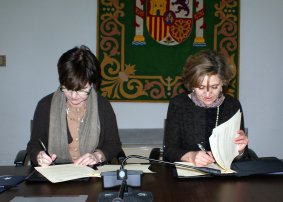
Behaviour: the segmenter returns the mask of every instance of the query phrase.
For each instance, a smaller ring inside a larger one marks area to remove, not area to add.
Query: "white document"
[[[94,169],[87,166],[81,166],[73,164],[64,164],[62,165],[57,165],[45,167],[35,167],[35,169],[51,182],[55,183],[72,180],[81,178],[92,177],[100,177],[101,172],[114,171],[118,170],[120,167],[120,165],[105,165],[97,167],[98,169],[99,170],[94,170]],[[123,167],[128,170],[140,170],[144,173],[151,173],[153,172],[148,169],[149,168],[149,164],[128,164]]]
[[[240,128],[241,118],[241,113],[239,109],[234,116],[229,119],[229,120],[213,129],[212,135],[211,135],[209,139],[211,150],[213,154],[214,158],[219,166],[223,168],[225,170],[230,170],[231,164],[235,157],[239,154],[238,151],[237,146],[233,141],[236,136],[237,136],[237,132]]]
[[[61,165],[56,165],[45,167],[36,167],[34,168],[50,181],[53,183],[61,182],[66,181],[82,178],[89,177],[94,177],[95,175],[95,170],[87,166],[81,166],[73,164],[65,164]]]

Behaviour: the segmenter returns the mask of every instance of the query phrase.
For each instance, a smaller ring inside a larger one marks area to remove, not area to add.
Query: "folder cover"
[[[7,175],[3,175],[1,176],[0,177],[0,193],[3,192],[8,189],[17,185],[23,181],[24,181],[26,176],[19,176]]]
[[[232,169],[236,171],[235,175],[238,176],[245,176],[263,174],[270,174],[279,172],[283,172],[283,161],[275,157],[263,157],[253,160],[248,160],[240,161],[233,163],[232,162],[231,169]]]

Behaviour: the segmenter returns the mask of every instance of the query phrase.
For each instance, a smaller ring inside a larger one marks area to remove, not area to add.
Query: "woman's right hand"
[[[54,162],[57,156],[55,154],[51,154],[50,153],[51,157],[47,155],[44,151],[40,151],[37,156],[37,159],[38,165],[44,167],[48,166],[53,163],[53,160]]]
[[[201,151],[192,151],[188,152],[181,157],[181,161],[193,163],[196,166],[206,166],[210,164],[215,162],[215,158],[214,160],[212,153],[210,151],[206,153],[207,152]]]

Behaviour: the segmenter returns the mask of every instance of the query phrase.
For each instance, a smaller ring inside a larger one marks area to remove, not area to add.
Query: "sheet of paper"
[[[85,202],[87,200],[88,196],[86,195],[81,195],[77,196],[42,196],[38,197],[32,196],[27,197],[21,196],[17,196],[12,199],[11,202],[56,202],[54,201],[59,202],[57,201],[64,202]]]
[[[209,139],[211,150],[215,159],[219,166],[226,170],[230,170],[231,163],[238,154],[237,146],[235,145],[233,141],[234,139],[237,135],[237,131],[240,127],[241,119],[241,114],[240,110],[238,110],[233,117],[232,116],[229,120],[213,129],[212,135],[211,135]]]
[[[55,183],[72,180],[81,178],[90,177],[100,177],[101,172],[114,171],[118,170],[120,167],[120,165],[107,165],[99,166],[97,171],[87,166],[80,166],[72,164],[64,164],[62,165],[57,165],[45,167],[36,167],[34,168],[50,181],[53,183]],[[128,170],[140,170],[144,173],[154,173],[147,168],[149,168],[149,164],[128,164],[123,167]]]
[[[65,164],[61,165],[57,165],[45,167],[36,167],[34,168],[50,181],[54,183],[56,183],[76,179],[88,177],[94,177],[95,173],[95,170],[87,166],[82,166],[71,164]]]
[[[192,177],[206,175],[208,174],[206,173],[192,169],[188,168],[183,168],[185,167],[176,166],[177,174],[180,177]],[[233,173],[235,171],[230,170],[228,171],[223,169],[216,164],[211,164],[207,166],[207,167],[220,170],[222,175],[223,174]],[[194,164],[186,162],[175,162],[175,163],[187,165],[191,166],[195,166]]]

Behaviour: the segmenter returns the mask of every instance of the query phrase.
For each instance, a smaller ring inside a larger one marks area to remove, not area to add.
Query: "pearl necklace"
[[[218,125],[219,115],[219,107],[218,105],[217,110],[216,120],[215,127],[219,126]]]

